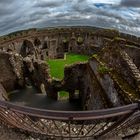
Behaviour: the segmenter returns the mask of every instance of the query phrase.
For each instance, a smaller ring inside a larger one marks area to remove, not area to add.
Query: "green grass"
[[[69,98],[69,93],[65,91],[59,91],[59,99],[61,100],[65,100]]]
[[[89,58],[89,56],[76,54],[71,53],[67,53],[66,56],[66,60],[62,59],[52,59],[48,60],[48,65],[49,63],[51,77],[57,78],[59,79],[63,79],[64,75],[64,69],[65,65],[68,65],[73,64],[77,62],[86,62]]]

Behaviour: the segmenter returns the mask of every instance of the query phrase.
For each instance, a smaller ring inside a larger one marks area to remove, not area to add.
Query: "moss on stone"
[[[64,100],[69,99],[69,92],[65,91],[60,91],[58,92],[59,96],[59,100]]]
[[[136,46],[127,44],[126,43],[125,47],[130,48],[138,48]]]
[[[78,37],[77,39],[77,43],[80,44],[84,43],[83,42],[83,38],[82,37]]]
[[[98,68],[98,72],[101,74],[102,74],[108,73],[112,70],[104,65],[100,65]]]
[[[123,78],[120,74],[115,71],[114,70],[111,74],[114,80],[126,94],[125,96],[127,96],[133,101],[135,101],[139,99],[139,94],[136,90],[131,87],[131,84],[130,86],[124,78],[123,80]]]
[[[97,59],[98,55],[96,54],[94,54],[91,56]]]
[[[107,67],[106,64],[103,59],[102,60],[99,54],[98,57],[95,55],[94,58],[99,62],[101,66],[100,65],[98,69],[99,73],[103,74],[108,73],[109,73],[112,78],[113,78],[114,82],[118,83],[117,84],[122,90],[125,94],[124,96],[128,98],[133,102],[139,99],[140,97],[139,93],[123,78],[121,74],[118,73],[116,69],[112,69]],[[120,50],[119,50],[115,53],[119,54],[120,52]],[[108,51],[110,50],[105,50]]]
[[[69,42],[67,41],[69,40],[65,37],[62,42],[65,43]]]
[[[126,39],[118,37],[114,37],[113,41],[116,41],[114,40],[119,41],[126,41]]]

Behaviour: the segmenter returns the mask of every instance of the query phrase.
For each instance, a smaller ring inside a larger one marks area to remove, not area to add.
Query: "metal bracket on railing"
[[[138,110],[140,110],[140,99],[138,102]]]
[[[73,119],[73,117],[69,117],[69,120],[72,121]]]
[[[138,104],[138,110],[140,110],[140,101],[139,99],[136,103]]]

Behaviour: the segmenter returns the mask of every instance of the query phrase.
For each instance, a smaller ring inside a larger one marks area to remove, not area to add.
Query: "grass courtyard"
[[[53,77],[59,79],[63,79],[64,75],[64,67],[67,65],[73,64],[79,62],[86,62],[89,58],[89,56],[85,55],[76,54],[70,53],[66,53],[65,59],[52,59],[48,60],[48,65],[49,63],[51,77]]]

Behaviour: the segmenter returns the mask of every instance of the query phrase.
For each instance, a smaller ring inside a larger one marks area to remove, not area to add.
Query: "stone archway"
[[[24,40],[21,47],[20,52],[20,53],[22,57],[26,57],[28,55],[33,55],[35,50],[34,51],[34,46],[32,42],[28,40]]]
[[[34,46],[40,46],[41,45],[41,41],[37,38],[35,38],[34,42]]]
[[[64,39],[62,42],[64,52],[68,52],[69,50],[69,43],[68,39]]]
[[[42,48],[43,49],[48,49],[48,45],[47,41],[44,41]]]

